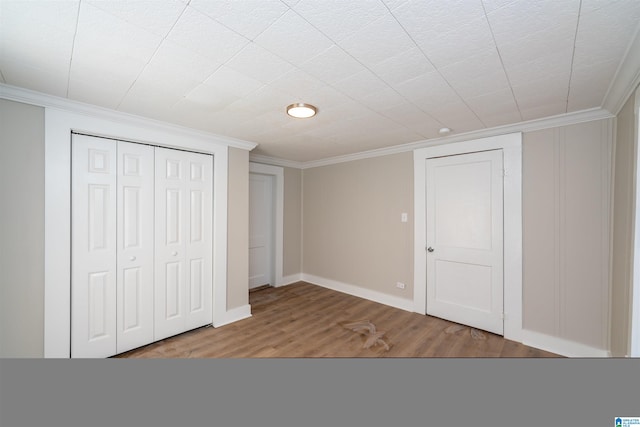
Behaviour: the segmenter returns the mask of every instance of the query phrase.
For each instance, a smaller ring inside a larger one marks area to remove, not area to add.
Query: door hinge
[[[503,170],[503,175],[504,177],[508,176],[508,171],[505,167]]]
[[[500,317],[503,321],[506,317],[505,313],[501,313],[500,316]]]

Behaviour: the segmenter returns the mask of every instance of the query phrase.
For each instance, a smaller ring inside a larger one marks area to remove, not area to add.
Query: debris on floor
[[[449,334],[454,334],[461,331],[465,331],[468,329],[472,338],[475,340],[486,340],[486,335],[482,332],[477,329],[462,325],[458,324],[454,324],[444,329],[444,333]]]
[[[341,322],[340,324],[345,328],[361,334],[367,337],[365,342],[363,348],[367,349],[375,345],[382,345],[387,352],[390,348],[386,341],[382,338],[386,332],[381,331],[377,331],[375,325],[368,320],[360,320],[362,321],[348,322]]]

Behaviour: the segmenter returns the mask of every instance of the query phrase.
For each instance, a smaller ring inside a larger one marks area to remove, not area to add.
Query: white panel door
[[[503,331],[503,161],[501,150],[496,150],[430,159],[426,160],[427,246],[427,314],[439,317],[501,335]]]
[[[71,279],[71,356],[75,358],[107,357],[116,353],[116,198],[116,145],[111,140],[74,134],[72,140],[72,227],[71,246],[72,254]]]
[[[186,329],[192,329],[203,325],[212,323],[212,287],[213,237],[212,233],[213,219],[212,213],[213,205],[213,158],[209,155],[194,153],[184,153],[187,168],[186,187],[187,192],[186,207],[186,246],[185,250],[186,264],[186,296],[185,301]]]
[[[251,173],[249,180],[249,289],[264,285],[270,284],[272,280],[272,258],[273,254],[272,245],[273,204],[272,187],[272,176]]]
[[[119,353],[153,342],[154,242],[154,148],[146,145],[117,141],[118,194],[117,203],[117,351]]]
[[[155,204],[156,208],[155,225],[156,232],[155,253],[155,326],[154,339],[159,340],[212,322],[212,163],[212,157],[204,155],[163,148],[156,148],[155,157]]]

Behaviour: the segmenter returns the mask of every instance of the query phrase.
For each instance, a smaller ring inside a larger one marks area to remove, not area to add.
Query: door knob
[[[177,251],[173,251],[172,254],[172,256],[177,256],[178,254],[178,252]]]
[[[434,252],[434,249],[432,247],[428,247],[427,250],[429,252]]]
[[[135,261],[136,259],[136,257],[135,256],[131,256],[130,259],[130,261]]]

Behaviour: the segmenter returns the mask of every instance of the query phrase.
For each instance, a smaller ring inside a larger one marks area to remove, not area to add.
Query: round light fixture
[[[309,118],[314,116],[317,112],[317,108],[311,104],[299,103],[290,104],[286,109],[287,114],[293,117],[298,118]]]
[[[451,132],[451,129],[446,127],[442,127],[444,128],[439,129],[439,133],[442,135],[443,135],[447,134]]]

